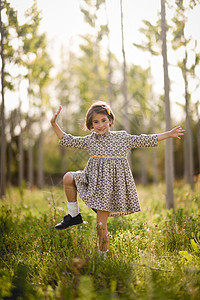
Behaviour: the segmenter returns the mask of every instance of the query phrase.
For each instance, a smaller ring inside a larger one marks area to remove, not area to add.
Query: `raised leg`
[[[75,183],[73,174],[70,172],[69,172],[64,175],[63,180],[64,185],[64,189],[68,202],[67,202],[69,214],[63,217],[63,221],[62,221],[54,227],[56,228],[54,229],[64,229],[69,227],[73,225],[77,225],[83,222],[81,215],[79,212],[79,208],[77,198],[77,191]]]

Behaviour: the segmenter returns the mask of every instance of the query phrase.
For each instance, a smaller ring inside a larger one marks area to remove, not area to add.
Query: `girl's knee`
[[[72,173],[71,172],[67,172],[63,177],[63,181],[64,185],[75,185],[74,182],[74,177]]]

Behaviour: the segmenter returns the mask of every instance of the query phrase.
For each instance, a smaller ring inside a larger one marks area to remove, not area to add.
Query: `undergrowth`
[[[63,190],[59,188],[48,188],[42,191],[36,190],[31,191],[24,189],[23,193],[13,188],[8,190],[7,197],[1,201],[0,226],[0,299],[88,299],[159,299],[198,299],[200,292],[200,200],[199,182],[196,184],[195,191],[191,191],[188,186],[177,183],[174,190],[175,200],[175,213],[165,209],[165,188],[163,184],[156,186],[138,187],[139,194],[142,211],[128,216],[109,218],[108,226],[110,234],[110,249],[106,261],[99,257],[96,236],[96,215],[79,198],[80,210],[84,220],[83,224],[61,231],[55,231],[54,226],[67,212]]]

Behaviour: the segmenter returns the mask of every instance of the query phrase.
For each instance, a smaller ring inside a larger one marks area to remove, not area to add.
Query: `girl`
[[[51,123],[56,134],[60,140],[59,144],[69,147],[84,149],[88,151],[90,155],[89,161],[83,171],[72,172],[68,172],[63,176],[64,189],[67,199],[69,214],[65,216],[61,222],[54,227],[57,229],[64,229],[70,226],[79,224],[83,222],[79,210],[77,198],[77,191],[84,202],[97,213],[97,233],[99,240],[99,252],[105,254],[109,248],[109,238],[107,228],[107,220],[109,216],[114,216],[125,215],[140,211],[140,207],[134,181],[127,159],[127,154],[130,149],[142,147],[156,147],[159,141],[171,138],[179,138],[184,134],[184,130],[179,126],[169,131],[160,134],[146,135],[143,134],[138,136],[129,134],[125,131],[110,131],[110,127],[114,124],[115,117],[110,107],[105,102],[99,101],[91,105],[86,115],[85,124],[87,129],[93,133],[83,137],[75,137],[69,134],[64,133],[56,122],[56,120],[61,110],[61,105],[51,120]]]

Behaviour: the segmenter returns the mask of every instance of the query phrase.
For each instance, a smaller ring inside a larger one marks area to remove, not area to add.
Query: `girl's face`
[[[109,131],[111,125],[111,121],[109,119],[107,115],[103,114],[94,114],[92,120],[92,127],[94,130],[96,132],[102,135]]]

